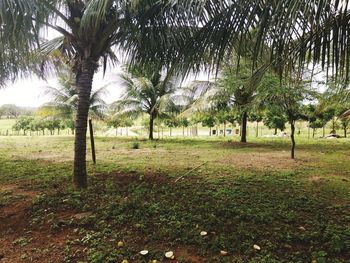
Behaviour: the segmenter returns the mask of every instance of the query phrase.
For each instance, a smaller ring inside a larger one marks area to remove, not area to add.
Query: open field
[[[251,142],[245,145],[223,138],[189,139],[169,139],[152,142],[128,138],[98,137],[96,142],[98,163],[95,168],[91,163],[89,154],[89,189],[79,193],[72,189],[71,178],[73,147],[73,137],[55,136],[30,137],[20,136],[0,138],[0,262],[121,262],[124,258],[131,262],[148,262],[154,259],[164,263],[164,251],[175,251],[175,262],[265,262],[350,262],[350,143],[349,139],[329,140],[309,140],[297,138],[296,161],[289,160],[289,139],[260,139],[248,138]],[[150,250],[148,256],[141,256],[138,252],[144,249]],[[228,251],[227,256],[220,256],[220,250]],[[117,247],[118,240],[125,242],[123,247]],[[200,236],[201,231],[207,231],[207,236]],[[257,244],[262,250],[253,249]],[[182,179],[175,182],[183,174]]]
[[[171,129],[171,136],[170,133],[170,129],[162,125],[161,127],[155,126],[154,134],[155,138],[184,137],[191,137],[191,128],[189,127],[184,129],[180,127]],[[139,119],[135,126],[128,128],[118,128],[118,136],[127,137],[148,137],[148,129],[142,126]],[[9,135],[22,136],[24,131],[16,131],[12,129],[17,119],[0,119],[0,135]],[[106,122],[94,121],[94,133],[100,136],[116,137],[116,129],[107,127]],[[310,128],[309,130],[306,122],[301,121],[296,124],[297,133],[299,129],[301,133],[296,136],[303,138],[312,138],[312,131]],[[275,131],[265,126],[260,122],[258,126],[258,137],[265,137],[273,135]],[[257,131],[257,127],[256,123],[248,122],[247,127],[248,136],[252,137],[256,137]],[[207,127],[203,127],[197,124],[198,134],[201,137],[208,136],[210,129]],[[219,136],[213,135],[210,137],[223,137],[223,125],[212,127],[212,130],[219,130]],[[234,133],[240,128],[237,122],[235,126],[228,124],[226,130],[230,130]],[[72,135],[71,129],[60,130],[59,135],[63,136]],[[34,132],[27,131],[26,136],[42,136],[42,131]],[[323,132],[322,129],[316,129],[314,137],[319,138],[323,136]],[[325,133],[326,135],[330,133],[332,129],[331,125],[327,125],[325,128]],[[336,133],[343,137],[344,132],[339,128]],[[285,132],[290,135],[290,128],[287,123]],[[236,134],[227,134],[227,137],[235,137],[239,136]],[[49,131],[45,130],[45,135],[50,135]],[[57,130],[54,131],[54,135],[58,135]],[[281,134],[279,130],[277,134]]]

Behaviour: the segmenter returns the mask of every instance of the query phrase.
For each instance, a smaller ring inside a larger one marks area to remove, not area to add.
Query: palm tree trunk
[[[94,73],[97,68],[97,63],[90,60],[86,60],[82,63],[80,71],[79,76],[77,76],[76,82],[78,89],[78,105],[76,117],[75,147],[74,156],[74,172],[73,181],[76,188],[80,189],[88,187],[87,186],[86,155],[86,141],[87,125],[89,108],[89,104],[92,85]]]
[[[245,110],[242,115],[242,123],[241,127],[242,125],[241,141],[242,142],[244,143],[247,142],[246,136],[247,138],[247,113]]]
[[[149,129],[149,139],[151,140],[155,139],[153,137],[154,121],[154,117],[152,113],[150,114]]]
[[[291,151],[291,158],[294,159],[295,157],[295,140],[294,136],[295,130],[294,122],[291,122],[291,140],[292,144]]]
[[[344,134],[344,138],[347,138],[347,126],[345,125],[343,125]]]

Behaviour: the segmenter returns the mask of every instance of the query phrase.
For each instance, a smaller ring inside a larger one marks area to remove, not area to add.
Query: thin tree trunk
[[[242,128],[241,138],[241,142],[243,143],[247,142],[247,138],[246,140],[247,134],[247,113],[245,110],[242,115],[242,122],[241,126]]]
[[[88,187],[87,186],[86,155],[86,140],[87,126],[89,107],[90,97],[94,73],[97,68],[97,62],[90,60],[86,60],[82,62],[80,70],[76,79],[76,83],[78,88],[78,105],[76,117],[76,123],[74,160],[74,172],[73,181],[76,188],[80,189]]]
[[[170,126],[170,138],[172,135],[172,128]]]
[[[295,130],[294,122],[291,122],[291,140],[292,144],[291,151],[291,158],[294,159],[295,157],[295,140],[294,136]]]
[[[315,128],[313,128],[313,132],[312,137],[313,139],[315,135]]]
[[[226,121],[224,121],[224,137],[226,137]]]
[[[149,139],[151,140],[155,139],[153,137],[154,121],[154,117],[152,113],[150,114],[149,129]]]
[[[185,135],[185,127],[183,125],[183,138]]]
[[[323,137],[325,137],[325,126],[323,126]]]
[[[277,128],[275,128],[274,133],[274,135],[277,135]]]
[[[210,127],[209,137],[210,136],[212,136],[212,127]]]
[[[347,138],[347,127],[345,125],[344,130],[344,137]]]
[[[126,127],[126,135],[128,138],[128,127]]]
[[[90,139],[91,143],[92,159],[94,164],[96,164],[96,155],[95,148],[94,133],[93,128],[92,121],[93,120],[89,119],[89,125]]]
[[[259,123],[257,120],[256,133],[256,137],[258,137],[259,129],[258,131],[259,127]]]

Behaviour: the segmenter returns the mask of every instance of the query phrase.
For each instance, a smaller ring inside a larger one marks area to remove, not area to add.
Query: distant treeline
[[[14,104],[5,104],[1,106],[0,107],[0,119],[3,118],[9,118],[7,119],[18,118],[19,116],[26,115],[33,115],[34,113],[37,109],[32,107],[21,107]]]

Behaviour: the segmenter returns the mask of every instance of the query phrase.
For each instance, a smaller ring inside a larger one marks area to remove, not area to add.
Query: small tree
[[[295,124],[297,120],[302,118],[305,119],[305,115],[303,115],[303,107],[302,102],[306,99],[313,99],[314,92],[310,89],[309,84],[302,80],[302,73],[300,70],[293,78],[289,78],[284,80],[278,85],[273,86],[265,87],[264,92],[264,99],[268,105],[272,105],[277,109],[284,113],[291,127],[291,132],[290,136],[291,140],[291,158],[294,159],[295,157]]]
[[[201,118],[201,122],[203,127],[209,127],[210,131],[209,132],[209,136],[212,136],[212,128],[215,126],[216,122],[216,121],[215,117],[211,114],[204,114]]]
[[[285,126],[286,122],[288,121],[281,107],[274,105],[269,105],[266,110],[265,112],[265,116],[263,118],[263,123],[270,129],[274,129],[274,135],[277,135],[277,131],[278,129],[282,131],[284,131],[286,127]]]
[[[179,126],[182,127],[183,135],[184,137],[185,135],[185,128],[188,128],[190,124],[189,120],[185,117],[181,117],[180,119],[179,117]]]
[[[13,126],[13,129],[17,131],[19,131],[23,130],[23,135],[26,135],[26,131],[31,129],[31,124],[34,119],[34,117],[28,116],[23,116],[18,119],[17,120]]]
[[[254,111],[256,112],[251,112],[249,115],[249,116],[248,120],[254,122],[256,122],[256,137],[260,136],[259,135],[259,124],[262,120],[263,122],[263,114],[259,111]]]
[[[180,124],[179,123],[178,119],[174,116],[170,116],[164,120],[165,125],[168,127],[169,127],[169,135],[172,136],[172,129],[178,127],[179,127]]]

